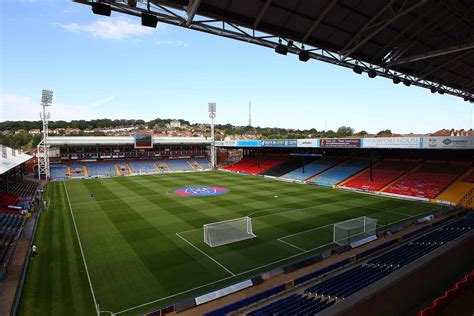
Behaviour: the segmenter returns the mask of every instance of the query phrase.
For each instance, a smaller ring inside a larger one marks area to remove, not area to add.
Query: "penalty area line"
[[[306,252],[306,250],[290,243],[283,240],[279,238],[277,240],[285,244],[295,248],[303,252]]]
[[[196,246],[183,237],[178,233],[176,233],[176,237],[177,236],[190,245],[195,249],[199,251],[200,253],[204,255],[217,264],[233,276],[235,276],[235,274],[223,265]]]

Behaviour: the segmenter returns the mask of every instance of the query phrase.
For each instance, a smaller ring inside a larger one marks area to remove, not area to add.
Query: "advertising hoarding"
[[[327,148],[360,148],[361,146],[361,139],[355,139],[345,138],[337,139],[339,138],[336,138],[332,139],[321,139],[320,142],[320,147]]]
[[[261,140],[238,140],[237,142],[237,146],[242,147],[261,147]]]
[[[262,147],[297,147],[297,140],[291,139],[279,139],[277,140],[262,140],[261,143]]]
[[[318,139],[298,139],[297,142],[297,147],[310,147],[315,148],[320,146],[320,140]]]
[[[422,148],[422,138],[418,137],[380,137],[378,138],[365,138],[361,139],[362,145],[361,147],[366,148]]]
[[[448,136],[444,137],[423,137],[423,148],[428,149],[474,149],[474,137],[463,137]]]

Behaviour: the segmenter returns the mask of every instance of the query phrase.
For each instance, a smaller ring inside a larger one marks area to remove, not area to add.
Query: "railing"
[[[458,204],[464,207],[471,208],[473,208],[474,188],[461,198]]]

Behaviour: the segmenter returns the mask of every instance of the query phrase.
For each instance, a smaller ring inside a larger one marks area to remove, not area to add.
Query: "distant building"
[[[41,130],[39,129],[31,129],[28,131],[30,135],[34,135],[41,134]]]
[[[450,129],[452,130],[443,129],[431,134],[431,136],[458,136],[456,137],[463,136],[474,136],[474,133],[472,129],[468,130],[460,129],[461,130]]]

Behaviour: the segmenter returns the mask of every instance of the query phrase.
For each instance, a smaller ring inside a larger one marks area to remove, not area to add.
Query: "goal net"
[[[206,224],[204,226],[204,242],[210,246],[215,247],[227,244],[249,239],[256,237],[253,233],[252,226],[252,222],[250,217],[241,217],[243,218],[238,218],[224,221]]]
[[[333,238],[333,242],[339,245],[344,245],[352,243],[362,239],[376,234],[377,220],[375,219],[364,216],[345,221],[334,224]]]

